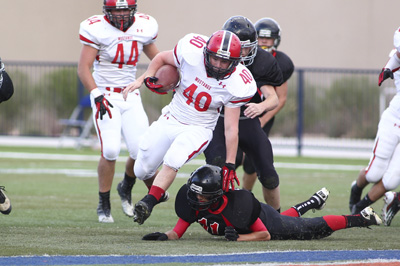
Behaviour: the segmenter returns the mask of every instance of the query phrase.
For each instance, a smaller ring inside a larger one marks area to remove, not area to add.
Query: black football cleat
[[[111,214],[111,205],[109,200],[104,200],[100,199],[99,202],[98,208],[97,209],[98,219],[100,223],[114,223],[114,220]]]
[[[133,217],[133,207],[132,203],[131,196],[132,187],[124,186],[123,181],[121,181],[117,186],[117,190],[121,200],[122,209],[125,215],[130,216],[128,217]]]

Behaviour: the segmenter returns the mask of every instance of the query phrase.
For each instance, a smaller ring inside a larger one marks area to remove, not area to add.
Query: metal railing
[[[276,117],[274,126],[271,132],[271,137],[297,139],[298,154],[301,155],[303,137],[315,137],[357,139],[374,139],[381,111],[394,94],[385,92],[385,88],[394,87],[392,80],[385,81],[381,90],[377,84],[379,70],[310,68],[297,68],[289,81],[289,90],[287,103]],[[67,63],[6,62],[6,69],[13,81],[15,89],[15,95],[7,102],[3,102],[0,106],[0,135],[31,136],[48,136],[55,137],[60,136],[63,129],[59,121],[69,117],[81,98],[87,93],[79,81],[77,74],[77,64]],[[161,110],[171,100],[171,95],[160,96],[145,89],[141,89],[144,106],[151,122],[157,119]],[[137,75],[141,75],[148,65],[138,65]]]

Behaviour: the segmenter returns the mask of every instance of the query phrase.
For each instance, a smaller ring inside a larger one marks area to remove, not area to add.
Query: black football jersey
[[[286,82],[290,78],[294,71],[294,65],[292,61],[289,56],[287,56],[284,52],[277,50],[275,50],[272,54],[276,59],[278,63],[282,73],[283,77],[283,82]]]
[[[223,236],[225,231],[225,227],[229,226],[233,226],[239,234],[246,234],[251,233],[250,226],[256,221],[259,216],[261,211],[261,207],[260,203],[251,192],[244,190],[236,190],[225,193],[222,204],[216,209],[210,209],[203,211],[196,211],[192,209],[188,203],[187,196],[188,188],[186,184],[181,187],[176,197],[175,206],[176,215],[182,219],[191,224],[195,222],[199,223],[207,232],[213,235],[218,235]]]
[[[326,237],[332,234],[333,230],[328,225],[323,217],[306,218],[286,216],[279,213],[269,205],[259,202],[252,193],[246,190],[236,190],[227,192],[223,196],[223,201],[215,208],[202,211],[196,211],[192,209],[188,203],[187,196],[188,188],[186,184],[181,187],[176,197],[175,206],[175,210],[178,217],[191,224],[195,222],[199,223],[208,233],[215,235],[224,236],[225,228],[232,225],[239,234],[247,234],[251,233],[250,227],[259,217],[271,235],[271,240],[283,240],[292,239],[296,240],[317,239]]]
[[[250,101],[251,102],[259,103],[262,98],[262,93],[260,89],[262,86],[267,85],[274,86],[274,87],[282,85],[284,83],[283,78],[282,72],[277,61],[272,54],[258,47],[257,53],[254,59],[254,61],[251,65],[247,67],[251,72],[256,82],[258,88],[257,92]],[[241,116],[244,116],[243,112],[246,107],[242,106],[242,112]]]

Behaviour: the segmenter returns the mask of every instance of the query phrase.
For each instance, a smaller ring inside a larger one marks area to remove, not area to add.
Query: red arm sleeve
[[[184,233],[185,233],[187,229],[190,225],[191,224],[187,222],[180,218],[179,219],[178,221],[173,229],[173,231],[175,231],[179,237],[180,239]]]
[[[253,232],[260,231],[268,231],[268,230],[261,220],[262,219],[258,218],[257,219],[250,227],[250,228]]]

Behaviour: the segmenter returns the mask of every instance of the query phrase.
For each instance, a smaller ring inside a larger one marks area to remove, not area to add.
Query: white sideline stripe
[[[68,177],[91,178],[97,178],[97,170],[77,169],[33,169],[23,168],[19,168],[17,169],[0,169],[0,174],[9,174],[7,175],[14,174],[25,174],[23,175],[30,174],[41,174],[60,175],[64,175]],[[190,174],[189,172],[180,172],[177,174],[177,178],[189,178]],[[124,177],[123,173],[115,173],[115,177],[122,178]]]
[[[29,153],[9,152],[0,152],[0,158],[32,159],[52,160],[71,161],[98,161],[99,156],[95,155],[76,155],[54,154]],[[61,174],[72,177],[97,177],[97,172],[95,169],[91,170],[87,169],[53,169],[45,168],[37,169],[29,168],[7,169],[2,168],[0,172],[2,174]],[[277,162],[274,164],[276,168],[293,169],[302,169],[325,170],[358,171],[364,167],[363,165],[353,165],[331,164],[310,164],[304,163],[300,164],[296,163],[283,163]],[[201,159],[194,159],[187,164],[190,165],[199,166],[205,164],[205,161]],[[177,178],[188,178],[191,173],[178,172]],[[115,173],[117,177],[123,177],[122,174]],[[127,157],[119,157],[126,160]]]

